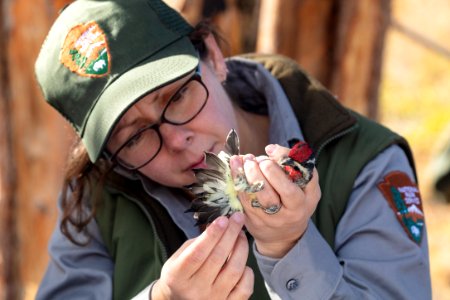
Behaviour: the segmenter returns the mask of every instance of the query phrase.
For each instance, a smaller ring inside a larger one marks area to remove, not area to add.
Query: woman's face
[[[164,123],[160,125],[159,130],[162,137],[162,146],[160,151],[151,162],[139,169],[140,172],[154,181],[166,186],[175,187],[182,187],[196,182],[192,169],[201,167],[205,167],[203,160],[205,151],[217,153],[222,150],[228,132],[233,128],[237,128],[237,123],[233,107],[214,70],[209,64],[201,62],[201,78],[209,92],[208,99],[204,108],[193,120],[183,125],[175,125]],[[112,152],[123,144],[138,130],[150,124],[157,123],[168,100],[193,74],[189,74],[177,81],[147,95],[128,110],[116,126],[107,145],[108,150]]]

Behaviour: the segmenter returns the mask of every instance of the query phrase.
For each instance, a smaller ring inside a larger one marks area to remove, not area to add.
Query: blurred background
[[[446,162],[444,154],[450,142],[450,2],[446,0],[346,0],[165,0],[168,4],[178,10],[193,24],[205,17],[212,19],[227,42],[221,45],[227,56],[247,52],[272,52],[284,54],[296,60],[309,73],[317,78],[347,106],[387,126],[403,135],[409,140],[415,156],[427,224],[433,291],[433,299],[450,299],[450,200],[434,189],[437,176],[450,164],[449,149]],[[33,67],[37,54],[48,30],[61,9],[71,0],[0,0],[0,263],[0,299],[33,299],[48,261],[47,244],[57,218],[56,202],[67,154],[73,135],[71,128],[44,101],[34,78]]]

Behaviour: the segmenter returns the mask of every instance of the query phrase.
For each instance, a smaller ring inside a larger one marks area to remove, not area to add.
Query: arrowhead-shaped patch
[[[110,56],[107,41],[104,32],[96,22],[92,21],[87,23],[74,26],[68,33],[66,37],[60,53],[60,61],[71,71],[81,76],[90,77],[103,77],[109,74],[110,70]]]
[[[399,171],[394,171],[385,176],[383,182],[378,185],[378,187],[389,204],[394,211],[397,218],[408,235],[412,240],[418,244],[421,242],[424,223],[424,215],[422,207],[422,203],[419,190],[416,184],[411,181],[407,174]]]

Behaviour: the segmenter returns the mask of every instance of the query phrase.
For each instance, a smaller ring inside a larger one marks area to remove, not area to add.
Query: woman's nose
[[[167,123],[162,123],[159,128],[163,141],[164,146],[165,145],[168,150],[175,151],[179,151],[183,150],[191,144],[193,136],[193,131],[189,130],[185,125],[175,125]]]

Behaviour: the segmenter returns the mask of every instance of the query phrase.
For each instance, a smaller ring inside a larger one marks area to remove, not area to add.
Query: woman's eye
[[[128,148],[132,148],[136,146],[142,139],[143,133],[142,135],[142,133],[143,132],[135,134],[127,143],[126,146]]]
[[[182,88],[172,97],[171,102],[178,102],[184,100],[188,91],[186,90],[188,89],[186,86]]]

